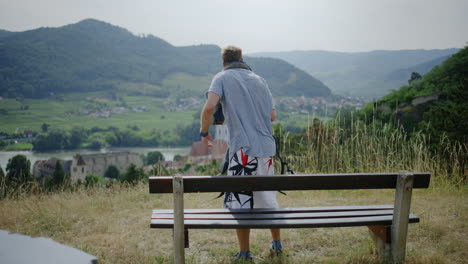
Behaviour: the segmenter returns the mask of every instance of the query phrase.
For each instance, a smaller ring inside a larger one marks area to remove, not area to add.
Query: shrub
[[[85,179],[85,186],[89,188],[93,187],[97,187],[102,186],[105,184],[105,179],[101,176],[92,174],[88,174]]]

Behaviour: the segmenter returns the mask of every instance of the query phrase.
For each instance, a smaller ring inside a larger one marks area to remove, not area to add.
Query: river
[[[6,167],[9,159],[19,154],[24,155],[30,160],[31,164],[31,171],[33,165],[36,160],[46,160],[52,157],[58,158],[66,160],[71,160],[75,154],[84,154],[103,153],[124,151],[128,151],[146,155],[149,151],[160,151],[164,156],[166,160],[173,160],[173,157],[178,154],[182,156],[186,155],[190,152],[190,148],[138,148],[130,147],[128,148],[109,148],[98,150],[86,150],[82,149],[62,151],[52,152],[43,152],[21,151],[0,151],[0,165],[4,172],[6,172]]]

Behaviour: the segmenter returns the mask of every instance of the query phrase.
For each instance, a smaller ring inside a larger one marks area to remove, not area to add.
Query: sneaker
[[[270,253],[273,255],[277,255],[277,256],[282,254],[282,245],[280,240],[273,240],[270,245]]]
[[[250,263],[254,261],[252,261],[252,257],[249,250],[245,252],[239,252],[236,254],[234,256],[232,260],[233,263]]]

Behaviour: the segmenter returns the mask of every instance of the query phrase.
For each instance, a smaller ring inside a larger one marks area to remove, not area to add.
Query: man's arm
[[[277,110],[273,109],[271,111],[271,121],[275,121],[276,119],[276,111]]]
[[[216,94],[212,92],[208,92],[208,97],[204,106],[201,113],[201,125],[200,132],[203,133],[208,133],[210,125],[212,124],[214,111],[220,99],[220,97]],[[209,146],[213,145],[211,143],[213,140],[210,134],[209,134],[205,137],[201,137],[201,141],[205,144]]]

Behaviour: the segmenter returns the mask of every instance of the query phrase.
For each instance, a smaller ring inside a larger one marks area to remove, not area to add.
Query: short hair
[[[224,48],[223,48],[221,52],[222,57],[223,61],[225,64],[237,61],[241,61],[242,59],[242,49],[238,47],[234,46],[228,46]]]

